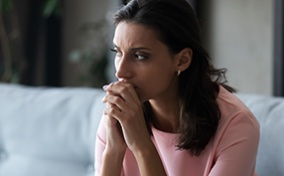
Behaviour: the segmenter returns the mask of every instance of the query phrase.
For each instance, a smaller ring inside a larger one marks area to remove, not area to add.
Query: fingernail
[[[105,90],[115,82],[111,82],[111,83],[103,86],[104,91]]]
[[[105,90],[112,84],[107,84],[109,85],[104,85],[103,88]]]
[[[105,90],[108,86],[109,85],[104,85],[102,88]]]

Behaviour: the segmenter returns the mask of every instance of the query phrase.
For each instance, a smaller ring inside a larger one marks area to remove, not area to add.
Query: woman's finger
[[[113,83],[108,86],[104,87],[105,90],[111,94],[117,95],[121,96],[122,99],[127,102],[132,102],[141,104],[140,103],[140,101],[136,92],[132,84],[119,81],[114,83]]]
[[[108,94],[103,98],[102,102],[103,100],[103,103],[106,103],[114,105],[120,110],[125,109],[127,108],[125,100],[123,100],[120,96],[109,94]]]
[[[119,121],[121,120],[122,115],[122,111],[116,106],[112,104],[107,104],[109,105],[105,108],[104,113],[104,115],[107,115],[112,117]]]

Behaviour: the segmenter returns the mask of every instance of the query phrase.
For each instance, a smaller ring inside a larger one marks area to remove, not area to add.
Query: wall
[[[215,64],[218,67],[224,67],[228,69],[228,75],[229,83],[241,92],[248,93],[255,93],[268,95],[272,95],[272,76],[273,72],[272,55],[273,57],[272,51],[273,37],[272,33],[273,29],[273,0],[236,0],[232,1],[224,0],[212,0],[203,4],[205,10],[204,27],[208,27],[207,31],[211,31],[205,35],[209,36],[208,41],[208,47]]]
[[[82,32],[80,32],[80,28],[84,25],[89,23],[95,23],[104,20],[110,20],[111,13],[118,8],[118,0],[103,0],[105,1],[97,0],[85,0],[81,1],[75,0],[70,0],[64,3],[63,23],[63,27],[62,52],[63,68],[62,74],[63,86],[83,86],[79,79],[80,75],[88,69],[86,65],[76,63],[76,52],[73,52],[78,50],[83,51],[90,48],[97,48],[97,53],[101,52],[102,48],[98,45],[103,45],[104,41],[100,41],[95,35],[82,35]],[[106,35],[111,34],[111,29],[105,29],[103,33],[99,33],[99,35]]]

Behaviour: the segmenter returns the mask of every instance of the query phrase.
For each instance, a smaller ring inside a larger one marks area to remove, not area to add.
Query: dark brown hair
[[[185,0],[132,0],[118,11],[114,16],[114,24],[116,25],[122,21],[127,21],[148,26],[157,32],[162,42],[166,44],[173,53],[178,53],[185,48],[191,48],[193,52],[193,58],[190,66],[179,75],[179,97],[180,117],[179,136],[177,148],[189,150],[191,154],[198,156],[206,146],[210,140],[215,134],[221,114],[216,100],[219,90],[219,85],[223,85],[228,90],[233,93],[234,89],[226,85],[225,69],[215,69],[210,62],[209,56],[202,45],[199,24],[194,12],[189,3]],[[151,120],[153,116],[149,102],[148,101],[143,104],[145,117],[150,133]]]

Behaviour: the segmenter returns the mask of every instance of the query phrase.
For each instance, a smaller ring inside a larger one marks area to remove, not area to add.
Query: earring
[[[182,70],[178,70],[177,75],[178,77],[180,75],[181,71]]]

